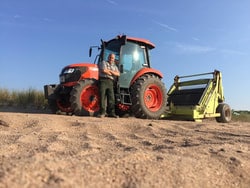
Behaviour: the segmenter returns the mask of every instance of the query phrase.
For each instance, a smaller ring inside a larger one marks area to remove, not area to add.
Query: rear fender
[[[154,74],[160,77],[161,78],[163,78],[163,74],[159,71],[155,69],[151,68],[144,68],[142,69],[136,73],[132,80],[131,79],[130,86],[140,77],[145,74],[150,74],[148,73],[153,74]]]

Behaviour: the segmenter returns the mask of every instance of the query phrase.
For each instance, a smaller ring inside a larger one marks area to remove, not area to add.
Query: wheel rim
[[[146,106],[149,110],[154,112],[160,109],[162,105],[162,99],[163,101],[161,89],[156,85],[151,85],[149,86],[148,86],[145,92],[144,97],[144,102]]]
[[[226,108],[224,114],[225,112],[225,118],[229,120],[231,119],[231,111],[229,107]]]
[[[81,93],[80,99],[81,101],[82,107],[87,111],[91,112],[95,112],[99,111],[99,96],[98,87],[96,86],[89,86],[85,88]]]

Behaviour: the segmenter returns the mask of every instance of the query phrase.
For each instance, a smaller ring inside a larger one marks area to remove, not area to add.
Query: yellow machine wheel
[[[220,103],[222,104],[219,104],[216,110],[216,112],[221,114],[221,116],[220,117],[216,117],[216,121],[222,123],[227,123],[231,121],[232,114],[231,109],[229,105],[224,103]]]

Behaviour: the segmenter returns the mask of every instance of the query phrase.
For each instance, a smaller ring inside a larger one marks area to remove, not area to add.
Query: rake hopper
[[[229,105],[223,102],[225,101],[223,90],[222,81],[222,75],[220,71],[216,70],[213,72],[184,76],[177,76],[174,78],[174,82],[167,93],[168,97],[168,104],[169,110],[166,116],[170,118],[179,119],[189,120],[200,121],[205,118],[216,118],[217,122],[228,123],[231,119],[231,110]],[[195,77],[200,77],[197,79],[192,79]],[[208,74],[211,77],[207,78]],[[190,80],[186,79],[193,78]]]

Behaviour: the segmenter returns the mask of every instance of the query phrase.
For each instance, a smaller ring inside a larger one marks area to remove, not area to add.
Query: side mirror
[[[89,50],[89,57],[91,57],[92,53],[92,46]]]

